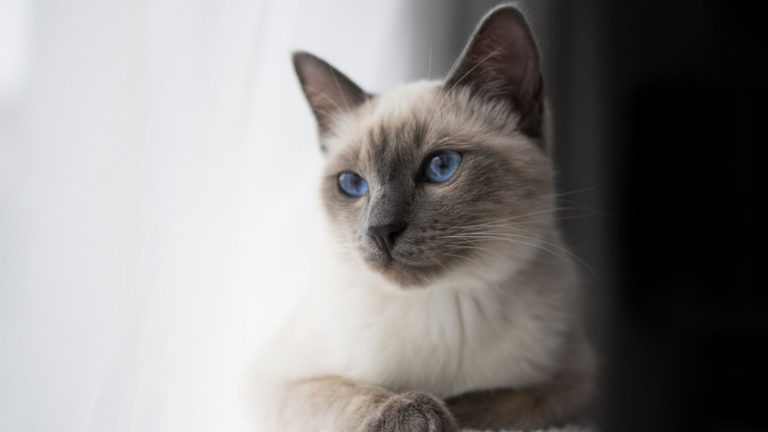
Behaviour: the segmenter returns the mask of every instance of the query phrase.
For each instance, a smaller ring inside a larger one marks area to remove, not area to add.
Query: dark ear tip
[[[304,84],[306,75],[312,73],[311,71],[316,70],[319,66],[323,66],[330,68],[323,60],[308,52],[299,50],[292,52],[292,61],[294,70],[302,84]]]
[[[529,46],[533,48],[535,58],[538,59],[538,52],[533,31],[525,14],[515,3],[506,3],[497,6],[485,15],[478,27],[477,34],[489,31],[494,32],[504,29],[507,34],[512,35],[511,37],[520,41],[527,41]]]
[[[294,67],[298,69],[299,65],[307,61],[316,60],[318,58],[308,52],[299,50],[297,51],[293,51],[291,55],[292,60]]]
[[[316,57],[310,53],[306,51],[300,50],[296,50],[291,53],[292,58],[295,62],[298,59]]]
[[[525,19],[525,16],[518,4],[514,2],[510,3],[503,3],[496,6],[491,9],[486,15],[487,17],[501,15],[513,17],[523,20]]]
[[[490,10],[482,20],[483,23],[495,22],[498,20],[510,20],[523,27],[528,28],[528,21],[522,10],[514,3],[504,3],[506,4],[501,4]]]

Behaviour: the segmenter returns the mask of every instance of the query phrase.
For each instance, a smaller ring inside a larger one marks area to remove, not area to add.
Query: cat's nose
[[[396,222],[382,225],[372,226],[368,227],[368,233],[382,252],[389,253],[393,247],[395,243],[407,226],[407,224],[403,222]]]

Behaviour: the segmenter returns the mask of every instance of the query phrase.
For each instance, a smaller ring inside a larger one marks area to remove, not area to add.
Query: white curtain
[[[290,51],[304,48],[325,58],[372,91],[384,90],[429,70],[445,72],[446,31],[439,2],[331,0],[230,0],[92,0],[42,1],[0,0],[0,222],[0,431],[240,431],[249,429],[244,393],[249,368],[254,367],[253,351],[285,311],[291,292],[281,284],[281,271],[301,272],[301,238],[317,229],[315,192],[322,159],[315,141],[315,127],[292,70]],[[433,28],[423,28],[423,18],[430,14]]]

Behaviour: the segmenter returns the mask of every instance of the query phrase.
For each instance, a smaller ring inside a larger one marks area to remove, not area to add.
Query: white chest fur
[[[317,332],[314,337],[324,342],[318,348],[331,354],[326,357],[322,351],[308,356],[321,355],[327,373],[335,374],[398,391],[411,390],[427,391],[438,396],[446,396],[476,389],[510,386],[523,386],[544,380],[552,371],[570,323],[570,299],[560,291],[516,278],[498,286],[469,287],[463,286],[443,286],[411,291],[388,290],[372,285],[370,280],[358,278],[356,285],[340,284],[314,303],[316,323],[309,323]]]

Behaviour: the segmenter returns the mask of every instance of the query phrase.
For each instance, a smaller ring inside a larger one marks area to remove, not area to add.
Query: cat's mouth
[[[432,269],[428,269],[423,267],[416,267],[401,263],[392,259],[387,265],[379,270],[379,271],[386,279],[400,287],[406,289],[411,289],[423,287],[428,284],[428,282],[434,278],[436,272]]]
[[[396,249],[388,250],[377,250],[370,250],[363,254],[365,260],[372,269],[402,288],[416,288],[424,286],[438,274],[440,270],[440,266],[433,266],[417,263],[400,253]]]
[[[375,270],[381,272],[387,272],[392,271],[404,264],[394,257],[392,251],[385,249],[377,248],[373,250],[365,251],[363,254],[365,261]]]

